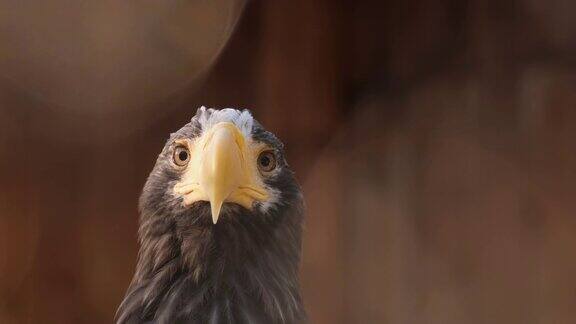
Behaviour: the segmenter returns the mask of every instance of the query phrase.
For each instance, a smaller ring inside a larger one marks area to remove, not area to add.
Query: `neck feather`
[[[301,239],[301,217],[281,217],[261,221],[255,220],[252,215],[235,215],[215,225],[198,226],[187,217],[176,218],[164,217],[143,217],[140,228],[141,247],[136,272],[128,292],[118,312],[118,323],[136,323],[148,320],[160,323],[169,323],[182,321],[204,323],[208,322],[261,323],[301,323],[304,319],[304,312],[299,292],[298,275]]]

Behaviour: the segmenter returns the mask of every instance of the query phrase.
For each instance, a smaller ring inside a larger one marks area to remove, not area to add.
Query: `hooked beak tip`
[[[220,213],[222,205],[222,202],[218,203],[212,203],[211,201],[211,212],[213,224],[216,224],[219,218]]]

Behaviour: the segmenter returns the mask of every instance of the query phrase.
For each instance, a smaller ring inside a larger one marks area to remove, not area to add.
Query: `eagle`
[[[138,235],[140,246],[134,277],[116,314],[116,324],[151,323],[304,323],[306,319],[299,284],[299,272],[304,204],[301,189],[287,163],[282,142],[253,118],[250,111],[228,108],[220,110],[200,107],[189,123],[170,135],[145,184],[139,202],[140,222]]]

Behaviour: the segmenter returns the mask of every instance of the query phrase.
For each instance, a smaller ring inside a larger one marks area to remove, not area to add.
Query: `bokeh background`
[[[36,1],[0,0],[0,323],[110,323],[132,276],[136,260],[137,202],[139,192],[168,134],[187,122],[199,106],[250,108],[261,122],[285,141],[290,162],[304,188],[308,207],[301,283],[311,323],[519,323],[576,323],[576,2],[569,0],[413,0],[361,1],[327,0],[258,1],[214,0],[161,1],[69,0]]]

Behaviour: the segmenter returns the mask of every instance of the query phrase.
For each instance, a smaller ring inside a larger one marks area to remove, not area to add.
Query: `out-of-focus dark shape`
[[[206,73],[225,45],[235,26],[244,4],[244,0],[184,1],[134,1],[96,0],[84,1],[62,0],[43,2],[11,0],[1,0],[0,6],[0,81],[47,105],[50,114],[69,122],[75,117],[85,119],[84,127],[94,127],[103,122],[115,131],[103,133],[99,136],[123,134],[143,126],[152,119],[171,111],[169,105],[160,108],[154,104],[168,96],[191,86]],[[130,116],[130,124],[124,122],[125,116]]]

